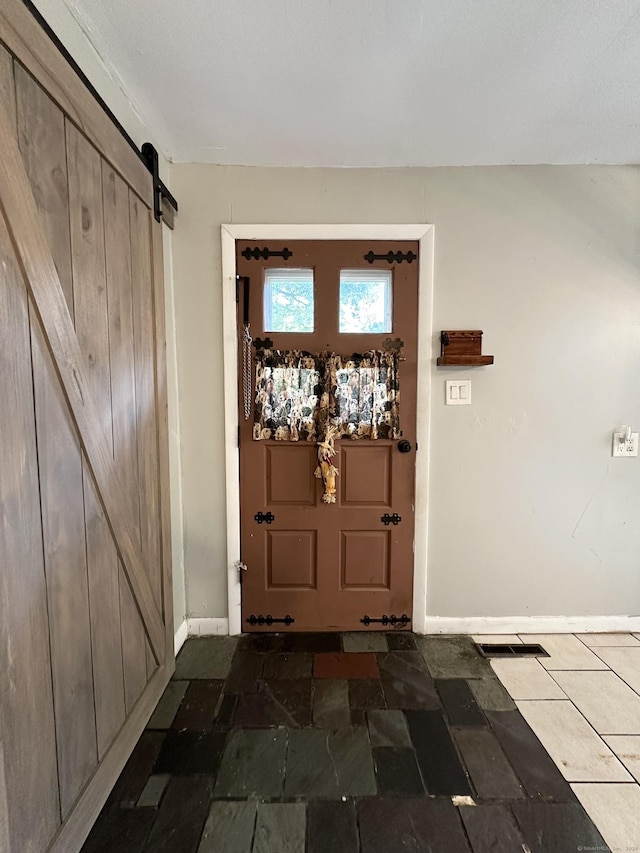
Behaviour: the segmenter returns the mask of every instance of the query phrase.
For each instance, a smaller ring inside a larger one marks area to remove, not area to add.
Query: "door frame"
[[[232,636],[242,632],[241,609],[241,585],[239,581],[238,563],[240,559],[240,450],[238,444],[239,410],[238,385],[238,356],[239,350],[236,295],[236,241],[241,240],[334,240],[419,241],[419,285],[417,385],[422,391],[417,400],[416,441],[420,448],[415,457],[415,519],[412,630],[424,634],[426,627],[430,438],[431,387],[433,343],[434,229],[433,224],[324,224],[320,225],[222,224],[221,228],[222,256],[223,342],[227,564],[228,631]]]

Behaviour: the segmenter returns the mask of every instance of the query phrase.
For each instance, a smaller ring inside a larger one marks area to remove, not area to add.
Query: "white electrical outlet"
[[[638,457],[638,433],[635,432],[631,434],[630,439],[621,441],[623,437],[623,433],[614,433],[613,436],[612,455],[615,457]]]

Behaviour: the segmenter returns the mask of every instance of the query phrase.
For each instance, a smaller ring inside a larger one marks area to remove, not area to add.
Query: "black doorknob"
[[[409,440],[404,439],[398,442],[398,448],[399,452],[404,453],[408,453],[412,450],[412,446]]]

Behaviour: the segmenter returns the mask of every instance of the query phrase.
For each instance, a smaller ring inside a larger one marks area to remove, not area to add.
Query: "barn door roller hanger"
[[[174,213],[178,213],[178,205],[176,200],[160,178],[159,173],[158,153],[154,146],[148,142],[143,144],[141,151],[142,156],[153,179],[154,205],[154,215],[157,222],[163,221],[172,231],[174,228]]]

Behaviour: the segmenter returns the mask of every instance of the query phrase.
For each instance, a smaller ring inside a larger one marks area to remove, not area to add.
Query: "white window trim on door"
[[[360,240],[419,241],[419,306],[418,313],[417,418],[416,441],[420,448],[416,456],[414,575],[412,630],[423,634],[426,629],[426,605],[427,573],[431,374],[433,342],[432,318],[434,281],[434,226],[425,224],[383,225],[236,225],[226,224],[221,226],[222,252],[224,377],[225,435],[225,465],[229,634],[242,633],[241,610],[241,585],[239,581],[238,562],[240,558],[240,492],[238,436],[239,416],[238,383],[238,349],[236,287],[236,240],[276,241],[291,240]]]

